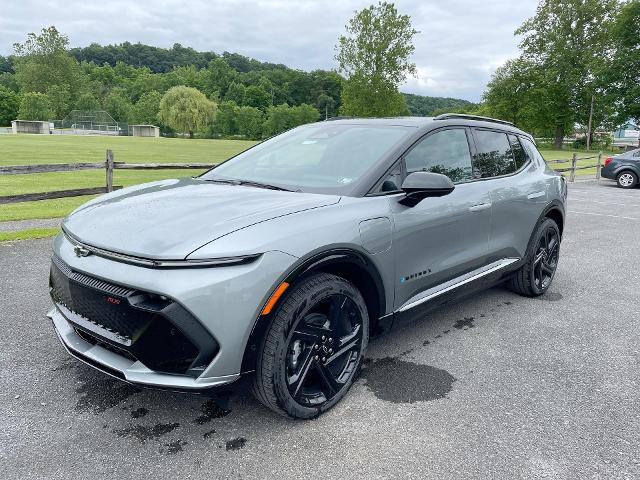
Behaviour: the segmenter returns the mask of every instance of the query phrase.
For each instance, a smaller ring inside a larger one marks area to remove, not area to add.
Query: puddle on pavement
[[[76,389],[76,393],[79,394],[75,409],[78,412],[86,412],[101,413],[120,404],[131,396],[139,392],[139,389],[121,381],[112,378],[106,375],[96,371],[90,370],[83,365],[78,365],[76,372],[77,379],[80,384]]]
[[[451,390],[456,379],[446,371],[427,365],[418,364],[391,357],[386,357],[372,362],[362,371],[361,378],[365,381],[365,385],[372,391],[377,398],[394,403],[409,403],[429,401],[444,398]]]
[[[238,437],[238,438],[231,440],[227,441],[226,444],[226,451],[235,450],[243,449],[246,443],[246,439],[242,437]]]
[[[172,455],[176,454],[181,451],[183,450],[183,446],[187,445],[187,442],[185,442],[181,440],[177,440],[164,445],[167,447],[166,453]],[[165,453],[163,449],[160,450],[161,453]]]
[[[474,323],[474,317],[465,317],[462,319],[460,319],[455,322],[454,327],[455,328],[461,330],[475,327]]]
[[[221,407],[214,399],[210,399],[201,406],[202,414],[194,420],[194,423],[200,424],[200,425],[208,423],[215,418],[221,418],[231,413],[231,411]]]
[[[149,410],[143,407],[142,407],[135,410],[131,411],[131,417],[134,418],[139,418],[143,417],[149,413]]]

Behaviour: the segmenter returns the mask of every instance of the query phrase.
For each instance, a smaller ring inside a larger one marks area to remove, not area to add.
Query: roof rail
[[[350,116],[333,116],[335,117],[330,117],[324,120],[325,121],[332,121],[341,120],[356,119],[360,117]]]
[[[493,118],[476,115],[465,114],[453,113],[446,113],[434,117],[434,120],[462,119],[483,121],[515,126],[512,122],[507,121]]]

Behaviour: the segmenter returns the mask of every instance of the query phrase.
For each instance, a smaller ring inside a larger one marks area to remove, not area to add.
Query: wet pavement
[[[292,421],[271,412],[244,393],[218,399],[135,388],[111,378],[70,358],[60,345],[45,314],[49,306],[47,278],[51,238],[0,244],[0,297],[2,337],[0,352],[0,470],[4,479],[165,478],[567,478],[640,478],[640,276],[637,269],[640,264],[640,189],[625,191],[606,185],[583,183],[571,186],[569,211],[558,273],[548,294],[538,299],[523,298],[499,287],[430,313],[427,318],[371,342],[366,365],[347,398],[328,413],[312,421]]]

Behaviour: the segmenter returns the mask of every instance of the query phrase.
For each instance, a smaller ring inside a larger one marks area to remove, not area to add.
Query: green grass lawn
[[[29,135],[0,135],[0,165],[88,162],[104,161],[106,148],[114,150],[115,160],[131,163],[148,163],[185,162],[217,163],[251,146],[255,142],[236,140],[221,140],[91,136]],[[75,172],[62,172],[21,175],[0,175],[0,196],[77,188],[103,186],[105,182],[105,170],[87,170]],[[92,197],[84,196],[52,200],[0,205],[0,221],[62,217]],[[115,170],[113,183],[125,186],[172,177],[197,175],[200,170],[157,170],[141,171]],[[540,151],[547,160],[566,159],[567,163],[551,165],[556,168],[569,167],[573,150],[560,150],[544,149]],[[593,174],[595,169],[578,171],[579,176]],[[579,165],[595,164],[595,160],[578,161]],[[597,154],[577,150],[579,157]]]
[[[187,163],[217,163],[254,144],[256,142],[237,140],[215,140],[172,138],[113,137],[109,136],[43,135],[17,135],[5,134],[0,136],[0,165],[12,165],[58,163],[93,162],[104,161],[106,149],[113,149],[115,160],[131,163],[164,163],[168,162]]]
[[[540,152],[547,161],[554,160],[566,159],[566,163],[558,163],[550,164],[550,167],[559,169],[571,167],[571,161],[573,153],[576,153],[578,159],[586,157],[597,157],[599,151],[569,150],[543,149],[541,147]],[[590,169],[578,170],[576,172],[576,178],[580,176],[594,176],[596,172],[596,168],[588,168]],[[597,158],[592,158],[590,159],[577,161],[577,166],[597,165]],[[607,156],[616,154],[612,152],[603,152],[602,159],[602,165]],[[571,172],[563,172],[563,175],[568,177]]]
[[[108,148],[113,149],[115,160],[130,163],[218,163],[251,146],[256,142],[237,140],[218,140],[91,136],[27,135],[0,135],[0,165],[10,165],[56,163],[94,162],[103,161]],[[104,186],[105,182],[105,170],[86,170],[75,172],[62,172],[20,175],[0,175],[0,196],[77,188]],[[84,196],[51,200],[0,205],[0,221],[62,217],[92,197]],[[197,175],[201,170],[153,170],[143,171],[115,170],[113,184],[127,186],[167,178]]]

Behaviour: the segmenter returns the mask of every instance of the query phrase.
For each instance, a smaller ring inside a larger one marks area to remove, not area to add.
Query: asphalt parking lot
[[[0,244],[0,321],[2,336],[0,354],[0,474],[4,479],[177,478],[640,478],[640,189],[622,191],[611,184],[578,183],[570,186],[569,209],[558,272],[548,294],[538,299],[524,299],[499,287],[436,311],[429,318],[371,342],[368,365],[346,399],[326,415],[311,421],[291,421],[272,413],[245,394],[234,395],[226,404],[201,397],[138,389],[111,379],[67,356],[44,315],[50,304],[47,291],[50,239]]]

